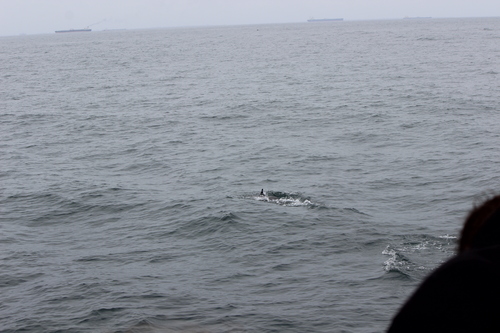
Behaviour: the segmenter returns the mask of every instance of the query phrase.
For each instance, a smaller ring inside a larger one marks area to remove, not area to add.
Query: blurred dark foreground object
[[[389,333],[406,332],[500,332],[500,195],[487,200],[480,206],[473,209],[466,220],[460,236],[458,254],[434,271],[422,284],[410,298],[395,317],[388,331]]]

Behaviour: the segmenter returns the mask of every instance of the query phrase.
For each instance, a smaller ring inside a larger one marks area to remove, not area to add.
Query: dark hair
[[[459,254],[470,249],[477,249],[496,245],[500,245],[500,194],[487,200],[480,206],[474,208],[470,213],[466,220],[461,233],[459,244]]]

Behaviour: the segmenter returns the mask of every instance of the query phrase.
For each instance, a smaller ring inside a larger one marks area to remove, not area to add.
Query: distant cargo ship
[[[343,18],[326,18],[322,19],[309,19],[306,21],[311,22],[320,22],[337,21],[343,21]]]
[[[103,22],[107,20],[105,19],[99,22],[94,23],[90,25],[86,26],[86,28],[82,29],[78,29],[62,30],[54,31],[57,33],[64,33],[81,32],[91,32],[90,26],[91,26],[102,23]]]
[[[433,17],[409,17],[407,16],[402,19],[430,19]]]
[[[62,33],[79,32],[89,32],[93,30],[87,28],[85,29],[76,29],[64,30],[60,30],[54,32],[56,33]]]

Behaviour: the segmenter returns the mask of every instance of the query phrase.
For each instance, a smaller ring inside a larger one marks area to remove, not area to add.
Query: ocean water
[[[384,332],[399,307],[428,273],[453,254],[463,219],[474,204],[500,187],[500,18],[476,18],[312,23],[119,31],[0,37],[0,331],[12,332]]]

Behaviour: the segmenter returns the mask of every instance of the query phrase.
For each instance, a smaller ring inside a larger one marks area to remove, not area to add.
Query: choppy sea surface
[[[454,253],[462,221],[475,202],[500,188],[500,18],[341,22],[117,31],[0,37],[0,331],[12,332],[383,332],[400,306],[425,276]]]

